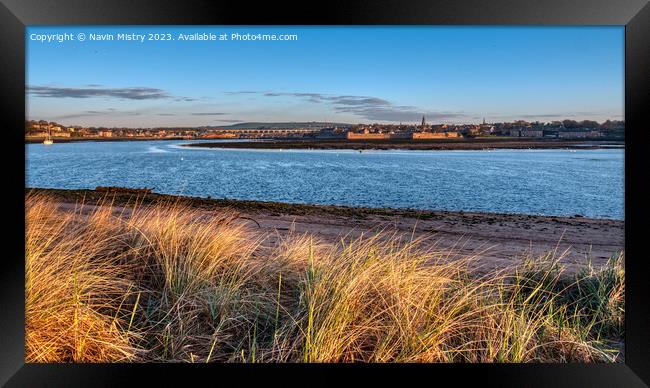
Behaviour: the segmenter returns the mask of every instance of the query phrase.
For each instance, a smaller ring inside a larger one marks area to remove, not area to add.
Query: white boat
[[[46,138],[43,142],[44,145],[50,145],[54,143],[50,135],[50,131],[48,128],[48,134]]]

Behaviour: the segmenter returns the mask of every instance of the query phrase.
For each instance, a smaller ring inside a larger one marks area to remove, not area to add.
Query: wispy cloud
[[[191,102],[200,100],[198,98],[184,97],[177,97],[173,99],[175,100],[173,101],[180,102]]]
[[[387,121],[418,121],[424,115],[433,120],[438,120],[467,117],[463,112],[440,112],[419,108],[414,106],[398,105],[380,97],[370,96],[340,95],[334,95],[319,93],[289,92],[260,92],[242,91],[240,92],[226,92],[230,95],[256,93],[265,97],[285,97],[298,98],[310,103],[317,103],[328,104],[335,112],[352,114],[368,120]]]
[[[214,121],[229,123],[240,123],[245,122],[244,120],[232,119],[219,119]]]
[[[104,110],[88,110],[80,112],[57,116],[52,119],[63,120],[81,118],[94,117],[111,115],[109,116],[139,116],[143,115],[143,111],[119,111],[113,108],[108,108]]]
[[[364,105],[362,106],[345,108],[340,106],[335,109],[339,112],[344,112],[351,113],[370,120],[387,121],[402,121],[404,122],[419,121],[424,114],[429,121],[436,120],[441,120],[461,118],[465,118],[468,116],[461,112],[440,112],[427,110],[423,110],[410,106],[374,106]]]
[[[218,112],[194,112],[189,114],[199,116],[216,116],[225,115],[228,113]]]
[[[158,88],[142,87],[109,88],[96,86],[90,87],[66,87],[44,86],[28,86],[27,91],[31,94],[38,97],[55,98],[83,98],[104,97],[135,100],[150,100],[172,98],[172,96],[163,90]]]
[[[257,94],[260,92],[254,91],[227,91],[223,94],[230,95],[248,94]]]

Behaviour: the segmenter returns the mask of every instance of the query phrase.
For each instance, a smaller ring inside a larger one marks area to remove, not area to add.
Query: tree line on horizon
[[[525,120],[518,120],[511,122],[492,123],[508,128],[532,126],[561,127],[568,129],[588,128],[595,129],[625,129],[625,120],[607,120],[601,123],[593,120],[584,120],[578,121],[576,120],[566,119],[561,121],[539,122],[540,121],[529,122]],[[171,130],[184,129],[197,129],[197,130],[209,128],[205,126],[185,127],[140,127],[136,128],[118,127],[105,127],[84,127],[93,130],[127,129]],[[53,121],[41,120],[25,120],[25,131],[33,129],[37,126],[41,127],[45,125],[56,126],[64,128],[80,128],[84,126],[76,125],[64,125]]]

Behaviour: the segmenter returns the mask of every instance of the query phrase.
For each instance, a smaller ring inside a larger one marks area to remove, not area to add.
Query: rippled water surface
[[[295,150],[237,150],[192,148],[178,146],[189,141],[125,141],[121,142],[88,142],[27,145],[26,176],[27,187],[67,188],[92,188],[102,186],[148,187],[159,193],[178,194],[206,197],[357,206],[476,211],[557,215],[582,215],[592,217],[624,219],[624,149],[578,150],[415,151],[411,151]]]

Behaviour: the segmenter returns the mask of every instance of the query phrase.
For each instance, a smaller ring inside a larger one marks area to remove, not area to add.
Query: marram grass
[[[420,241],[407,241],[385,234],[342,240],[340,244],[325,244],[309,235],[291,235],[272,245],[230,212],[206,215],[205,211],[168,204],[143,207],[115,208],[109,203],[62,211],[52,199],[41,195],[26,196],[26,358],[28,362],[609,362],[622,360],[624,305],[624,274],[622,253],[602,268],[585,267],[579,274],[568,274],[552,253],[512,268],[480,276],[467,269],[472,257],[459,258],[451,252],[423,249]]]

